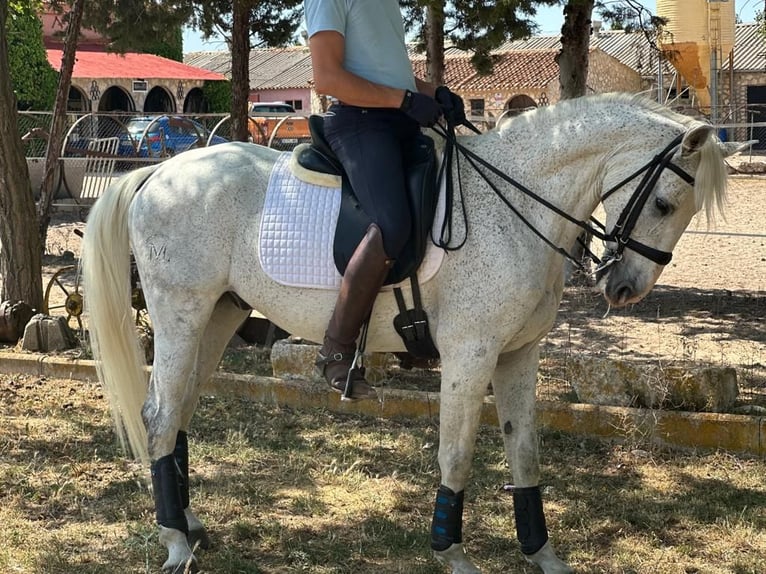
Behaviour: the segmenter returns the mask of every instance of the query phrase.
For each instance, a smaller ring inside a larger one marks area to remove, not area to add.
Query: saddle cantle
[[[405,151],[406,159],[407,187],[413,227],[410,238],[385,280],[386,285],[399,283],[414,274],[423,260],[438,199],[436,180],[437,165],[433,139],[421,133],[414,145]],[[360,206],[338,159],[324,137],[324,117],[312,114],[309,118],[309,126],[312,139],[311,145],[298,150],[297,161],[306,170],[341,176],[341,204],[334,239],[333,256],[338,271],[342,276],[351,257],[372,221],[371,217]]]

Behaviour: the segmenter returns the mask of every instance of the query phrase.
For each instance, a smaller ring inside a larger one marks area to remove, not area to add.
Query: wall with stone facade
[[[608,55],[601,50],[595,48],[590,54],[587,85],[589,93],[627,92],[636,93],[642,90],[642,81],[640,75],[634,70],[613,57]]]
[[[119,88],[131,104],[131,109],[118,110],[120,111],[128,111],[143,112],[146,98],[153,88],[161,87],[172,104],[171,112],[183,113],[185,97],[195,88],[202,88],[205,80],[146,79],[147,87],[147,92],[133,92],[133,84],[134,78],[103,78],[89,79],[81,78],[72,80],[72,87],[80,91],[89,104],[89,108],[82,111],[99,111],[106,92],[111,88]],[[117,111],[110,108],[102,111]]]

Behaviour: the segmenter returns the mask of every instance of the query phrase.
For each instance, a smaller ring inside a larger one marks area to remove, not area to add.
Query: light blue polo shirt
[[[416,90],[412,68],[405,44],[405,32],[398,0],[303,0],[309,38],[314,34],[321,31],[337,31],[345,37],[345,53],[343,65],[345,70],[377,84],[402,89]]]

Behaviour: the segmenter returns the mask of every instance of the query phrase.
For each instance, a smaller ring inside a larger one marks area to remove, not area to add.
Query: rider
[[[373,221],[348,263],[317,361],[323,375],[335,390],[343,392],[350,377],[352,385],[351,399],[373,398],[376,394],[358,370],[350,370],[356,349],[356,340],[390,268],[410,237],[411,218],[406,191],[402,152],[419,133],[421,127],[433,127],[445,110],[464,109],[462,100],[443,86],[437,87],[414,76],[405,41],[404,27],[398,0],[304,0],[305,11],[316,93],[332,96],[336,101],[325,118],[324,127],[326,139],[343,165],[360,204]]]

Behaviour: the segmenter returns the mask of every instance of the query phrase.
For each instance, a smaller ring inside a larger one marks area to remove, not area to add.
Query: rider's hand
[[[453,126],[463,125],[467,121],[463,99],[445,86],[439,86],[435,92],[435,100],[442,106],[444,116],[448,123]]]
[[[418,122],[421,127],[431,127],[435,125],[442,113],[441,107],[434,98],[418,92],[414,92],[407,90],[400,106],[400,109],[411,118]]]

